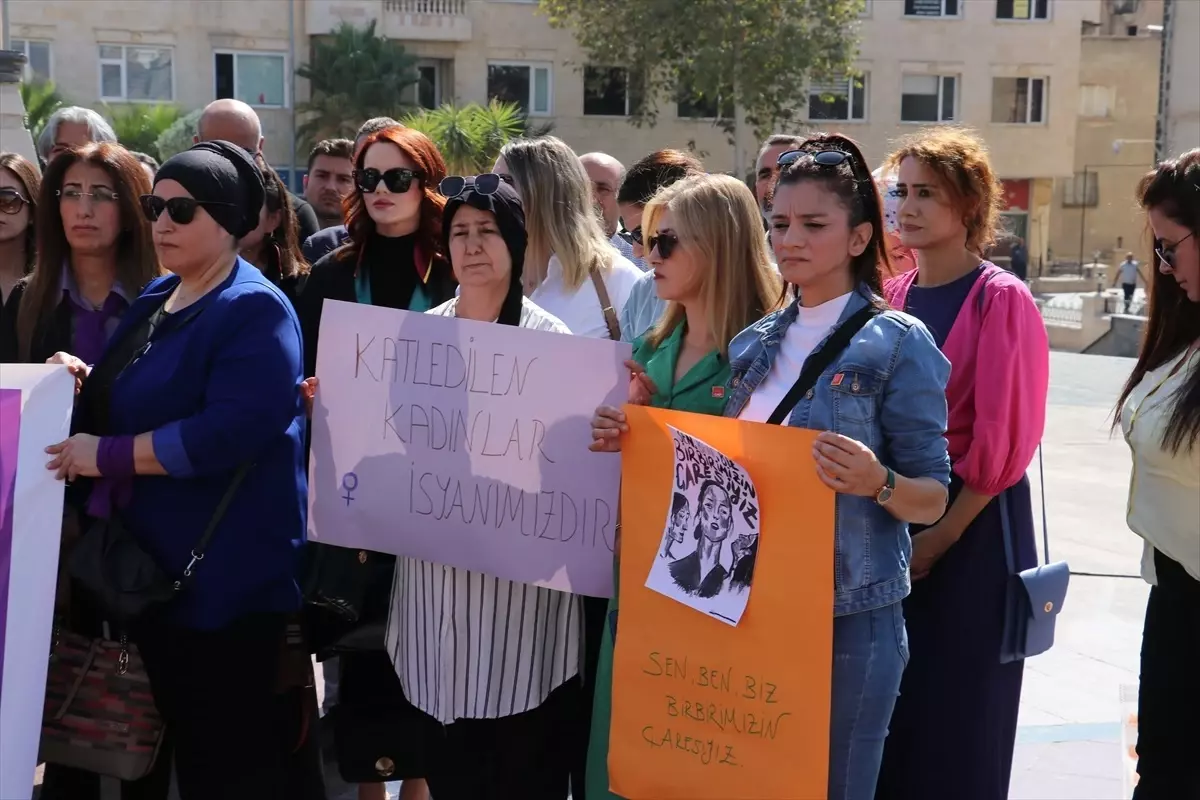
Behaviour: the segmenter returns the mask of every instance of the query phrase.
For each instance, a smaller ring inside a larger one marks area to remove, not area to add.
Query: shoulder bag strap
[[[613,307],[606,287],[598,269],[593,268],[589,273],[592,282],[596,290],[611,340],[616,341],[621,341],[621,332],[618,317]]]
[[[200,538],[190,553],[190,559],[180,578],[175,581],[174,588],[178,591],[186,580],[190,578],[197,563],[202,560],[216,530],[226,513],[238,489],[253,465],[251,461],[239,466]]]
[[[768,424],[781,424],[806,392],[815,384],[817,379],[848,345],[852,337],[871,319],[881,312],[872,305],[867,305],[844,322],[831,334],[821,347],[809,355],[805,361],[799,377],[768,419]]]

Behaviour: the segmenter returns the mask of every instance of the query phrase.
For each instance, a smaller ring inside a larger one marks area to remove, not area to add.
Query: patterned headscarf
[[[882,195],[884,223],[885,230],[889,233],[898,233],[899,226],[898,215],[901,198],[899,196],[897,190],[897,175],[894,171],[885,173],[881,166],[872,173]]]

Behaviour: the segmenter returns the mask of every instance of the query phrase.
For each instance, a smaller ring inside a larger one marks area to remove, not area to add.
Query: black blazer
[[[17,319],[20,302],[28,283],[27,277],[18,283],[5,301],[3,311],[0,315],[0,363],[43,363],[57,352],[70,352],[72,344],[72,323],[70,306],[60,301],[48,319],[42,319],[34,332],[29,357],[20,358],[17,334]]]

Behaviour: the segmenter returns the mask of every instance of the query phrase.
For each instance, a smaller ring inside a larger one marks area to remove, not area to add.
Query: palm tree
[[[403,120],[404,124],[428,135],[436,144],[452,174],[471,175],[489,170],[505,144],[526,132],[526,120],[517,104],[493,101],[488,105],[470,104],[462,107],[446,104],[436,109],[422,111]]]
[[[315,40],[310,61],[297,69],[297,75],[311,82],[311,100],[298,106],[298,110],[308,118],[297,130],[301,146],[307,148],[320,139],[332,137],[353,138],[359,124],[372,117],[397,115],[407,107],[399,99],[406,88],[420,81],[416,57],[406,52],[403,45],[375,34],[375,24],[374,19],[361,29],[343,21],[330,37]]]
[[[36,141],[49,118],[65,101],[52,81],[39,81],[24,82],[20,83],[20,94],[25,110],[25,125]]]
[[[182,110],[173,105],[159,104],[149,106],[145,105],[130,104],[116,107],[105,106],[105,112],[111,121],[119,142],[127,149],[144,153],[163,160],[157,144],[161,135],[175,123],[183,114]]]

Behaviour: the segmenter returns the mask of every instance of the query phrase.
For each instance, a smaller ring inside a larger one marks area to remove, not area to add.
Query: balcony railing
[[[383,0],[384,11],[407,14],[455,16],[462,16],[466,14],[466,0]]]

